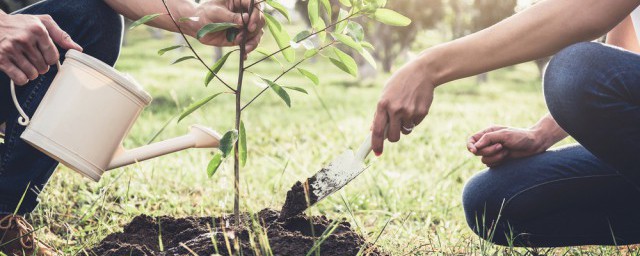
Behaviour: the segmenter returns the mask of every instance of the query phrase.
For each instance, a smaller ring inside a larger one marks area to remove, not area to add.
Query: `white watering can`
[[[74,50],[69,50],[63,65],[58,64],[58,72],[44,98],[31,119],[24,113],[19,104],[15,92],[15,84],[11,81],[11,90],[14,102],[20,114],[19,123],[27,128],[20,137],[39,150],[70,168],[97,182],[105,171],[190,148],[217,148],[221,137],[217,132],[199,125],[192,125],[190,134],[130,150],[125,149],[122,145],[124,139],[144,108],[152,101],[151,96],[146,92],[135,81],[102,62],[90,56]]]

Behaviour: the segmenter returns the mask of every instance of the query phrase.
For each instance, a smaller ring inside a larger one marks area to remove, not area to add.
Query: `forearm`
[[[607,33],[607,38],[606,43],[612,45],[617,46],[640,54],[640,48],[631,17],[627,16],[624,20],[613,29]]]
[[[537,141],[540,147],[545,150],[549,148],[555,144],[568,136],[568,134],[562,129],[551,115],[547,114],[536,124],[530,129],[535,135]]]
[[[503,67],[537,59],[543,57],[552,55],[565,47],[578,42],[592,40],[604,34],[614,27],[627,16],[638,5],[638,1],[628,0],[574,0],[554,1],[548,0],[539,3],[489,28],[451,42],[437,46],[423,52],[418,60],[430,75],[433,83],[437,86],[458,79],[482,73]]]
[[[137,20],[146,15],[158,13],[166,14],[167,13],[162,0],[105,0],[106,3],[112,7],[115,11],[132,20]],[[197,4],[193,1],[189,0],[174,0],[170,1],[166,1],[169,9],[176,19],[184,17],[188,17],[195,16]],[[149,25],[174,32],[178,32],[176,26],[168,15],[163,15],[148,23]],[[192,26],[196,23],[190,22],[181,23],[181,27],[187,35],[194,36],[198,28]]]

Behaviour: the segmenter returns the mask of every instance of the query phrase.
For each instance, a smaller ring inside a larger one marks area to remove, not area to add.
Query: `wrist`
[[[446,64],[443,62],[445,54],[443,52],[444,48],[440,46],[437,46],[430,48],[421,53],[416,61],[421,68],[420,72],[427,74],[431,77],[431,82],[435,88],[447,82],[447,74],[449,71]]]

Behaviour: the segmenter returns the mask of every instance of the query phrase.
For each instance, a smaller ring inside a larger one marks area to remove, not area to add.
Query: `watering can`
[[[90,56],[74,50],[68,50],[63,66],[58,63],[58,72],[42,101],[32,118],[29,118],[21,108],[17,100],[14,84],[11,80],[11,91],[14,103],[20,114],[19,123],[27,127],[20,137],[34,147],[68,167],[97,182],[106,171],[189,148],[218,148],[221,136],[213,130],[199,125],[192,126],[188,134],[175,138],[134,149],[125,149],[121,144],[144,108],[149,105],[152,100],[151,96],[131,78],[122,74],[108,65]]]

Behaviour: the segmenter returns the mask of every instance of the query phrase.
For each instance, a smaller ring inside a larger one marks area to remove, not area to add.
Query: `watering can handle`
[[[16,93],[15,90],[15,84],[13,80],[10,80],[11,96],[12,96],[13,102],[17,109],[20,115],[18,119],[18,123],[23,126],[27,126],[30,122],[30,118],[24,111],[21,107],[17,99]],[[56,65],[59,72],[61,65],[59,61],[58,61]]]

